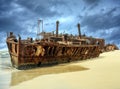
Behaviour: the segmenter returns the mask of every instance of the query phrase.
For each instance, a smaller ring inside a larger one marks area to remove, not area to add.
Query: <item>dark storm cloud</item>
[[[101,11],[101,12],[90,15],[87,15],[83,17],[82,22],[83,23],[81,23],[83,27],[87,27],[87,31],[90,33],[92,32],[98,36],[101,37],[105,38],[107,44],[108,43],[114,43],[120,46],[119,44],[120,44],[119,40],[120,42],[120,14],[119,10],[120,12],[120,7],[115,7],[113,8],[109,8],[102,10]]]
[[[14,29],[15,31],[17,27],[18,27],[14,19],[14,17],[9,16],[9,12],[13,9],[12,2],[11,0],[0,0],[0,32],[4,32],[11,31],[12,28],[12,32]]]
[[[19,33],[21,28],[21,27],[18,23],[18,19],[21,17],[19,15],[21,14],[16,12],[14,14],[13,11],[15,8],[13,2],[14,4],[14,0],[0,0],[0,30],[1,32],[5,32],[14,31]]]
[[[22,27],[21,25],[25,23],[25,21],[29,20],[30,19],[34,19],[35,17],[39,18],[37,17],[52,17],[56,15],[60,15],[59,14],[55,7],[52,8],[52,6],[56,6],[57,5],[65,3],[63,2],[65,1],[55,0],[56,1],[52,0],[53,1],[49,0],[35,0],[33,3],[33,0],[30,0],[26,2],[26,0],[1,0],[0,3],[0,30],[2,31],[6,30],[4,31],[10,31],[10,30],[14,31],[17,27],[17,29]],[[14,4],[19,5],[19,7],[18,10],[15,8],[17,7],[14,7]],[[22,8],[24,10],[21,12],[17,11]],[[16,9],[16,11],[13,10]]]
[[[58,14],[59,8],[57,12],[56,7],[56,6],[61,4],[65,4],[65,2],[61,0],[34,0],[36,1],[30,0],[26,3],[26,1],[24,0],[20,0],[15,3],[17,3],[22,6],[26,8],[28,10],[32,12],[37,14],[38,15],[42,17],[52,17],[56,15],[60,15],[59,12]]]
[[[99,35],[99,37],[103,37],[109,41],[117,42],[118,39],[119,41],[120,25],[119,27],[120,21],[120,9],[119,4],[120,6],[120,0],[70,0],[72,1],[68,0],[0,0],[0,33],[3,34],[4,32],[4,35],[0,35],[0,38],[5,38],[5,36],[6,32],[12,31],[16,33],[17,34],[22,34],[22,38],[24,35],[25,37],[29,35],[35,36],[36,32],[35,31],[37,28],[37,19],[43,19],[47,28],[45,29],[52,29],[54,30],[56,20],[60,20],[61,28],[59,29],[63,30],[68,28],[71,29],[75,29],[76,26],[77,25],[75,25],[78,22],[80,22],[83,29],[84,27],[88,32],[90,34],[96,32],[96,35]],[[0,40],[0,42],[1,42],[5,43],[5,39],[4,40]],[[1,47],[5,46],[0,44],[1,45],[0,48],[3,48]],[[72,30],[71,32],[75,33],[76,32]],[[70,32],[70,30],[67,30],[67,32]],[[74,26],[70,26],[74,24],[75,26]],[[71,27],[75,27],[73,28],[69,28]],[[112,33],[111,31],[112,28]]]
[[[5,18],[5,17],[1,18],[0,19],[0,31],[3,32],[11,32],[9,31],[19,32],[21,30],[19,29],[23,29],[16,23],[18,22],[14,20],[14,17],[8,18],[10,17],[6,18],[8,17]]]
[[[61,4],[65,4],[65,2],[60,0],[35,0],[33,3],[33,0],[30,0],[26,2],[26,0],[1,0],[0,3],[1,4],[0,9],[0,30],[2,31],[6,30],[4,31],[17,31],[16,29],[17,27],[18,31],[24,30],[25,29],[21,26],[26,24],[26,21],[29,21],[30,23],[31,18],[33,21],[36,17],[37,19],[39,18],[47,18],[51,17],[51,18],[58,15],[60,16],[59,10],[56,10],[56,7]],[[21,11],[18,10],[20,9]],[[19,30],[20,29],[22,30]]]
[[[110,43],[115,44],[120,48],[120,27],[119,27],[115,29],[114,29],[111,34],[109,33],[105,35],[107,35],[106,39],[106,43]]]
[[[114,27],[118,27],[120,24],[120,12],[119,14],[114,16],[114,14],[113,13],[117,10],[115,9],[120,9],[120,8],[114,8],[109,11],[103,14],[101,13],[97,13],[97,14],[85,16],[82,21],[82,26],[87,26],[87,28],[91,31],[96,31],[104,29],[109,29]]]
[[[107,40],[118,43],[119,42],[120,44],[120,27],[116,28],[118,29],[112,31],[111,35],[109,35]]]
[[[9,10],[12,9],[11,2],[12,4],[11,0],[0,0],[0,15],[4,10],[4,12]]]
[[[86,3],[89,4],[98,3],[100,1],[98,0],[82,0]]]
[[[20,33],[19,34],[23,33],[21,34],[25,35],[27,33],[32,35],[33,34],[34,36],[35,32],[33,31],[34,32],[27,30],[30,29],[30,30],[33,29],[34,31],[34,27],[32,27],[37,25],[31,24],[29,26],[29,23],[32,23],[40,17],[42,17],[46,18],[55,16],[60,15],[59,10],[56,10],[56,7],[61,4],[64,4],[64,1],[58,0],[33,0],[35,1],[31,0],[28,1],[24,0],[0,0],[0,33],[3,34],[4,32],[4,36],[2,35],[0,35],[0,38],[4,40],[0,40],[0,42],[2,42],[2,44],[1,44],[0,43],[0,48],[4,47],[4,45],[1,45],[4,44],[5,44],[5,40],[4,38],[6,37],[6,32],[8,32],[12,31],[16,33],[16,34]]]
[[[97,6],[98,6],[100,0],[82,0],[86,3],[84,4],[87,4],[86,8],[87,6],[89,9],[90,10]]]

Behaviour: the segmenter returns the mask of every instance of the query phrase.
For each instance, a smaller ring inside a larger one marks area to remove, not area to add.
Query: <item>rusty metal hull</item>
[[[99,46],[95,45],[63,45],[51,42],[46,42],[48,43],[42,42],[34,44],[32,43],[25,44],[27,43],[22,43],[21,41],[15,42],[11,41],[7,41],[7,44],[9,51],[11,59],[11,60],[13,67],[18,68],[22,67],[20,66],[29,65],[41,65],[48,64],[61,63],[73,61],[82,60],[98,57],[100,53]]]
[[[40,27],[40,23],[42,23],[42,31],[40,34],[40,29],[38,28],[37,34],[37,39],[33,40],[33,38],[29,38],[29,37],[25,40],[21,40],[21,38],[19,34],[18,36],[18,40],[16,37],[13,33],[14,32],[9,32],[11,33],[7,34],[6,44],[7,42],[8,49],[10,54],[11,60],[13,67],[20,68],[21,66],[32,65],[39,65],[59,63],[69,62],[79,60],[83,60],[98,57],[101,52],[101,48],[102,50],[104,47],[104,39],[100,39],[89,37],[82,35],[81,34],[80,28],[80,24],[78,24],[78,31],[79,35],[65,34],[59,34],[59,29],[58,31],[59,25],[59,21],[56,22],[56,34],[50,32],[47,33],[43,31],[43,22],[42,20],[38,20],[38,26],[39,28]],[[39,37],[40,35],[41,39]]]

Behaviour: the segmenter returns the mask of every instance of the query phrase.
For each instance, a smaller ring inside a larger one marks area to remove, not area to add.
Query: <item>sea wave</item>
[[[0,58],[9,58],[10,57],[8,51],[0,51]]]
[[[12,68],[10,59],[9,52],[5,50],[3,50],[1,51],[0,49],[0,70],[4,71],[2,70],[7,70]]]

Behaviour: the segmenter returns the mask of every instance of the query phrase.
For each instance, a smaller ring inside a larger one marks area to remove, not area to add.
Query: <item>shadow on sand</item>
[[[88,68],[85,68],[81,66],[73,65],[59,64],[61,65],[53,66],[40,67],[36,68],[27,70],[25,70],[14,72],[12,73],[11,78],[11,86],[13,86],[23,82],[26,81],[30,80],[37,77],[41,75],[54,74],[64,73],[71,72],[79,71],[88,70]]]

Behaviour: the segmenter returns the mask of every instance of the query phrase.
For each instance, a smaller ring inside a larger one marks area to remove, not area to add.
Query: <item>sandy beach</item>
[[[90,59],[83,61],[79,61],[72,63],[63,64],[50,67],[27,70],[12,72],[11,77],[10,89],[120,89],[120,50],[116,50],[116,51],[102,53],[98,58]]]

